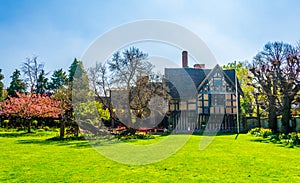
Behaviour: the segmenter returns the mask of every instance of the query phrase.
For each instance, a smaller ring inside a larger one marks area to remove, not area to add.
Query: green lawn
[[[235,135],[218,135],[206,150],[199,151],[199,142],[202,137],[196,135],[191,137],[184,147],[171,157],[157,163],[139,166],[122,164],[107,159],[101,155],[85,141],[45,141],[56,133],[50,132],[30,135],[0,132],[0,182],[300,182],[300,148],[286,148],[276,144],[259,142],[256,137],[248,135],[241,135],[234,141]],[[134,142],[140,145],[146,144],[149,142],[156,142],[164,137],[148,141],[139,140]]]

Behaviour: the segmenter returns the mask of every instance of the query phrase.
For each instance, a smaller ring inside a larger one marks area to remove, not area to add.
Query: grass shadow
[[[0,135],[0,137],[7,138],[25,137],[40,137],[50,135],[47,132],[43,133],[39,133],[33,132],[29,133],[25,132],[1,132]]]
[[[65,146],[69,146],[73,148],[89,148],[92,146],[87,142],[89,141],[83,140],[63,140],[57,141],[59,140],[40,139],[27,139],[25,140],[17,140],[16,143],[21,144],[31,144],[44,145],[48,145]]]
[[[0,137],[7,138],[16,138],[16,143],[19,144],[30,144],[47,145],[68,146],[76,148],[86,148],[90,147],[90,145],[87,140],[86,140],[82,137],[67,137],[63,139],[60,139],[57,135],[56,137],[56,133],[50,131],[40,132],[35,132],[29,133],[21,131],[17,132],[0,132]],[[23,138],[21,137],[25,137],[26,138]],[[23,139],[17,139],[21,138]],[[38,138],[41,137],[43,138]]]
[[[206,132],[205,136],[206,135],[211,136],[209,135],[214,136],[224,136],[237,135],[237,133],[229,132]],[[195,132],[191,135],[198,136],[203,136],[204,132]],[[246,134],[244,133],[239,133],[242,134]]]
[[[251,142],[258,142],[265,143],[269,143],[271,142],[267,139],[259,138],[254,139],[248,140]]]
[[[251,142],[258,142],[262,143],[271,144],[275,145],[275,147],[286,148],[300,148],[300,145],[296,145],[290,144],[287,142],[277,141],[273,141],[268,138],[264,138],[258,137],[255,139],[248,140]]]

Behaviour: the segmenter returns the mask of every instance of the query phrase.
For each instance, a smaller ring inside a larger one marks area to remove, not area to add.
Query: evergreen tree
[[[77,67],[79,66],[83,67],[82,62],[77,60],[76,57],[73,62],[69,68],[69,79],[68,77],[69,82],[73,82],[74,77]]]
[[[48,86],[48,78],[45,77],[46,74],[45,73],[43,69],[39,75],[38,74],[37,83],[35,89],[35,93],[38,94],[43,94],[47,91],[49,87]]]
[[[76,110],[75,112],[74,109],[78,105],[83,102],[86,102],[89,98],[89,84],[88,77],[81,61],[79,61],[75,58],[69,69],[69,81],[70,83],[69,88],[71,92],[72,96],[71,94],[72,107],[70,110],[70,111],[74,111],[75,114],[75,116],[78,120],[78,117],[76,117]],[[75,124],[75,135],[78,135],[78,132],[79,128],[77,124]]]
[[[0,101],[4,100],[3,99],[3,84],[2,80],[4,79],[4,75],[1,73],[2,71],[0,68]]]
[[[10,85],[7,89],[8,95],[12,97],[17,97],[19,96],[15,93],[17,92],[21,93],[25,93],[26,91],[26,86],[25,82],[23,82],[20,78],[20,74],[21,74],[19,70],[17,68],[13,73],[11,77],[10,78],[12,79],[10,83]]]
[[[67,84],[68,79],[66,73],[67,72],[65,72],[61,69],[54,71],[52,77],[51,75],[51,80],[49,84],[49,89],[54,90],[52,91],[56,91],[57,89],[62,87]]]

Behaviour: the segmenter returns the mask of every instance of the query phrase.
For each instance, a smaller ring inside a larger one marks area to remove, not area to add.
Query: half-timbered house
[[[165,73],[166,85],[168,86],[170,95],[169,104],[169,126],[179,132],[194,131],[203,131],[204,129],[214,131],[229,131],[234,132],[237,128],[237,113],[240,97],[243,93],[238,82],[235,78],[235,70],[224,70],[218,65],[210,69],[206,69],[204,64],[195,64],[194,67],[188,67],[187,53],[185,50],[182,54],[182,68],[165,68]]]

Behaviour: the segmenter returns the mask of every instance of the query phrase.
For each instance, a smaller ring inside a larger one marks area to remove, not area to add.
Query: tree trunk
[[[62,119],[60,127],[60,138],[64,138],[65,130],[65,121]]]
[[[28,121],[27,132],[30,133],[31,133],[31,120],[26,120]]]
[[[276,133],[278,132],[277,127],[277,121],[276,108],[276,104],[275,97],[270,97],[269,102],[269,112],[268,116],[269,122],[269,128],[272,129],[273,132]]]
[[[74,135],[76,137],[78,137],[79,133],[79,126],[76,122],[75,124],[75,128]]]
[[[283,133],[288,134],[290,131],[291,133],[291,128],[289,122],[291,118],[291,102],[290,97],[286,96],[283,97],[282,114],[282,132],[285,132]]]

